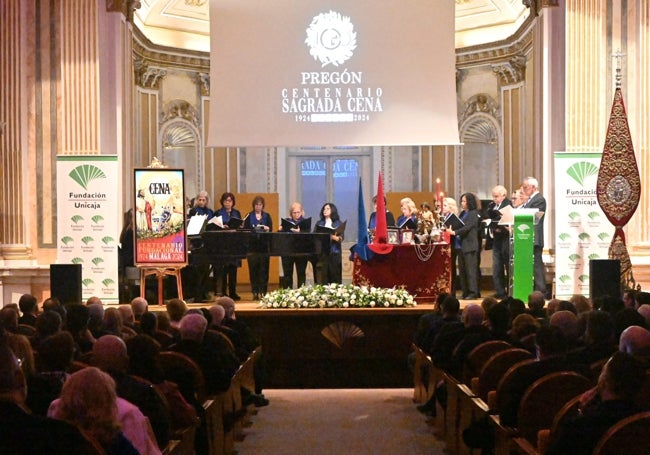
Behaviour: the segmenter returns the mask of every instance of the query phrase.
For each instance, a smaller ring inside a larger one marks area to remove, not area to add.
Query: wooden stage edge
[[[411,344],[420,316],[433,311],[433,303],[427,303],[409,307],[371,308],[313,308],[291,309],[261,309],[257,301],[243,300],[236,303],[237,318],[247,324],[260,339],[263,351],[264,388],[403,388],[412,386],[412,375],[407,366],[407,359],[411,349]],[[211,306],[213,302],[189,303],[188,308],[202,308]],[[164,306],[150,305],[149,310],[153,312],[164,311]],[[472,303],[480,304],[480,300],[463,301],[463,306]]]

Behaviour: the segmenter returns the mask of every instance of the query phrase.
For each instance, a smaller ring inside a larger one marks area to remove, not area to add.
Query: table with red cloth
[[[452,276],[451,265],[451,249],[449,244],[445,243],[427,245],[395,245],[390,253],[381,255],[376,253],[370,260],[364,261],[355,254],[353,269],[353,284],[358,285],[365,285],[388,288],[404,286],[409,292],[416,297],[416,301],[429,302],[434,301],[441,292],[450,293]]]

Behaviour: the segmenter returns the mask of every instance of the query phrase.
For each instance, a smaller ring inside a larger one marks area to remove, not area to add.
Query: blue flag
[[[357,244],[352,247],[351,250],[350,260],[354,260],[354,253],[362,260],[366,261],[372,258],[373,254],[368,245],[369,239],[363,194],[361,178],[359,181],[358,212],[358,237]]]

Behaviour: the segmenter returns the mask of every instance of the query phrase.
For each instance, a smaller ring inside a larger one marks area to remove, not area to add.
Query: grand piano
[[[187,237],[190,241],[190,263],[197,264],[215,263],[227,259],[242,259],[251,254],[270,256],[308,256],[319,255],[330,251],[330,235],[326,233],[295,233],[273,232],[262,232],[250,230],[221,230],[219,231],[205,231],[200,235]]]

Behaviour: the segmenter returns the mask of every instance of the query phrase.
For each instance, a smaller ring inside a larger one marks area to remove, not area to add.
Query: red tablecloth
[[[389,288],[396,286],[404,286],[419,301],[434,301],[441,292],[450,292],[451,278],[451,250],[449,244],[437,244],[435,245],[394,245],[393,249],[389,254],[383,255],[375,254],[371,260],[363,261],[355,255],[353,271],[353,284],[358,285],[366,285]]]

